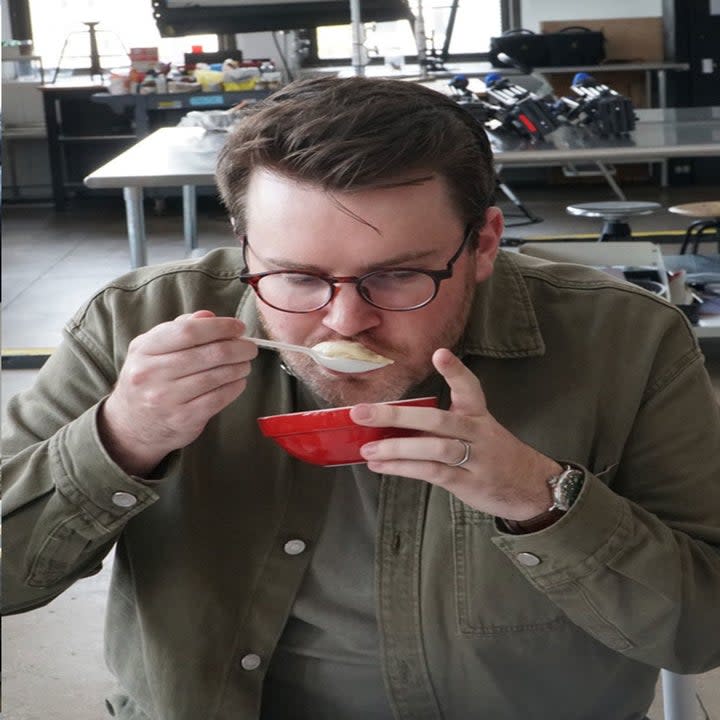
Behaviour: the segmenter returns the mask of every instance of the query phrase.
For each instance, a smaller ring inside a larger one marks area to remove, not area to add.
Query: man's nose
[[[340,284],[331,302],[324,308],[325,314],[322,321],[323,325],[344,337],[351,337],[380,324],[382,311],[363,300],[353,284]]]

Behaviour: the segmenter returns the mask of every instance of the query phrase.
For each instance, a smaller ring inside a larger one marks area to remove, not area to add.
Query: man
[[[193,260],[135,271],[104,288],[77,313],[33,388],[9,405],[4,544],[6,612],[21,612],[48,602],[78,579],[96,571],[105,555],[116,547],[106,635],[108,663],[123,691],[107,705],[114,717],[155,720],[325,718],[630,720],[643,717],[652,700],[659,667],[693,674],[720,665],[720,418],[699,349],[681,313],[653,295],[589,269],[548,263],[499,250],[503,217],[491,203],[494,181],[490,148],[481,127],[450,99],[416,84],[353,78],[295,82],[260,105],[231,135],[218,161],[218,183],[240,245]],[[258,432],[258,416],[349,404],[356,423],[415,429],[423,434],[364,445],[366,464],[322,469],[292,459]],[[395,361],[381,370],[348,376],[326,371],[301,354],[261,351],[247,338],[259,335],[307,346],[323,341],[352,340]],[[402,408],[374,402],[437,394],[441,408]]]

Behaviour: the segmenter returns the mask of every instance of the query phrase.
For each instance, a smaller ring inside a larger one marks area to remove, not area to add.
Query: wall
[[[255,32],[253,33],[245,33],[236,35],[236,40],[238,48],[243,51],[243,56],[248,59],[269,57],[275,59],[278,54],[273,41],[271,32]],[[278,33],[278,40],[283,47],[283,33]]]
[[[287,81],[286,72],[276,45],[274,41],[272,32],[239,33],[235,36],[238,49],[242,50],[244,59],[259,59],[268,58],[272,59],[278,69],[283,72],[283,79]],[[293,49],[296,43],[296,37],[294,32],[276,32],[275,34],[278,44],[293,75],[297,75],[299,68]]]
[[[0,0],[0,5],[2,10],[1,21],[1,34],[2,40],[12,39],[10,17],[7,0]]]
[[[625,0],[605,0],[601,3],[592,3],[580,4],[575,0],[521,0],[521,21],[523,27],[536,32],[540,30],[540,22],[544,20],[564,20],[617,18],[628,17],[655,17],[662,16],[662,0],[633,0],[632,4]]]

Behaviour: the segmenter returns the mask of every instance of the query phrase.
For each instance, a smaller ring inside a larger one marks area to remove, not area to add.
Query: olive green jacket
[[[506,533],[494,518],[466,506],[444,490],[417,480],[382,477],[375,570],[383,671],[395,717],[404,720],[547,720],[625,720],[642,717],[653,697],[659,667],[692,674],[720,665],[720,415],[698,346],[682,314],[655,296],[591,270],[501,252],[492,278],[481,286],[459,352],[483,384],[491,413],[513,433],[547,455],[588,468],[582,493],[570,511],[550,528],[523,536]],[[49,602],[79,578],[95,572],[111,547],[116,549],[106,631],[107,662],[132,700],[116,712],[119,717],[159,720],[244,720],[258,717],[263,677],[322,527],[330,486],[323,471],[292,459],[259,432],[256,417],[296,409],[294,387],[273,353],[260,352],[244,395],[212,420],[197,441],[168,457],[149,482],[127,476],[109,459],[98,438],[95,413],[116,379],[131,339],[159,323],[202,308],[242,318],[255,334],[254,298],[236,278],[242,263],[239,251],[227,248],[195,261],[141,269],[115,281],[92,298],[67,325],[64,341],[43,368],[34,387],[9,404],[5,470],[3,600],[5,613],[25,612]],[[284,550],[288,539],[302,539],[308,550],[294,555]]]

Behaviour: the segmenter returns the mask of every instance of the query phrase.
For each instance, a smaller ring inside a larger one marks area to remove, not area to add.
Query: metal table
[[[143,205],[143,187],[182,187],[185,248],[188,254],[197,247],[196,187],[213,185],[216,156],[226,137],[226,133],[208,132],[200,127],[172,127],[159,129],[110,161],[85,178],[85,184],[91,188],[122,188],[126,209],[126,217],[132,269],[147,264],[146,238]]]
[[[673,157],[720,156],[720,107],[709,108],[651,109],[637,111],[639,119],[636,130],[626,138],[601,138],[586,130],[573,127],[560,127],[544,142],[533,144],[518,137],[494,135],[491,139],[497,165],[540,166],[564,165],[569,162],[590,162],[598,164],[644,161],[658,162]],[[123,188],[126,210],[132,268],[147,264],[146,243],[143,209],[143,187],[182,187],[185,247],[188,252],[197,247],[196,186],[214,186],[214,169],[217,154],[227,134],[207,132],[203,128],[176,127],[159,129],[86,177],[85,182],[89,188]]]
[[[573,74],[580,72],[586,72],[594,75],[612,72],[644,72],[647,103],[651,103],[653,80],[654,75],[657,83],[656,101],[659,108],[667,107],[667,72],[687,72],[690,68],[689,62],[641,61],[639,62],[609,62],[598,65],[552,66],[539,66],[532,69],[532,73],[542,75]],[[421,73],[419,66],[411,64],[405,65],[403,72],[391,75],[392,77],[425,82],[436,80],[446,80],[460,73],[470,78],[483,78],[491,72],[498,72],[505,76],[515,76],[525,74],[520,70],[513,67],[502,68],[494,66],[488,62],[466,63],[455,66],[451,63],[443,70],[429,72],[425,75]],[[365,74],[371,76],[387,76],[387,67],[368,65],[365,69]],[[342,76],[347,76],[352,73],[350,68],[336,68],[332,70]],[[447,82],[441,83],[446,88]]]
[[[720,107],[698,107],[694,108],[660,108],[635,110],[638,117],[637,128],[626,137],[601,137],[585,129],[572,126],[561,126],[543,141],[534,144],[518,136],[492,134],[491,141],[497,162],[506,165],[535,165],[550,166],[576,162],[655,162],[674,157],[720,156]]]

